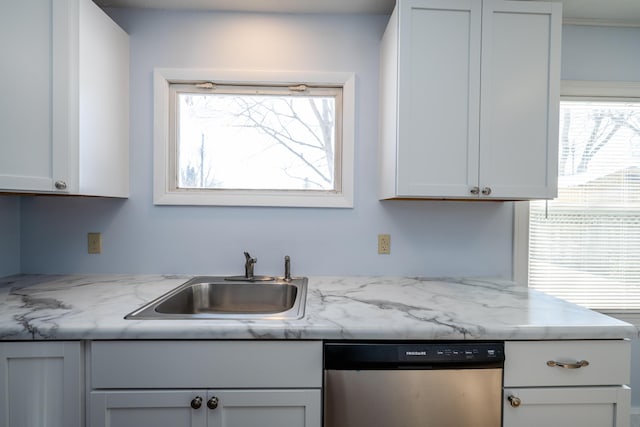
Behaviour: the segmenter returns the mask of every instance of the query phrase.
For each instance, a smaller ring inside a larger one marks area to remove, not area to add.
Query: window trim
[[[618,101],[632,100],[637,102],[640,98],[640,82],[579,81],[575,80],[563,80],[561,84],[560,97],[565,100],[577,99],[584,100],[592,99]],[[528,287],[529,251],[529,201],[514,202],[513,227],[513,253],[512,280],[519,285]],[[640,326],[640,314],[633,311],[615,310],[617,311],[601,310],[602,312],[636,324]]]
[[[154,72],[154,193],[153,201],[155,205],[245,206],[296,207],[353,208],[354,192],[355,103],[355,74],[347,72],[265,71],[157,68]],[[169,134],[170,107],[170,84],[188,82],[212,81],[224,85],[297,85],[303,83],[312,86],[342,86],[342,146],[339,165],[340,169],[336,175],[340,177],[341,187],[339,191],[332,192],[276,190],[271,191],[259,190],[228,190],[220,191],[204,190],[174,191],[175,185],[172,181]]]

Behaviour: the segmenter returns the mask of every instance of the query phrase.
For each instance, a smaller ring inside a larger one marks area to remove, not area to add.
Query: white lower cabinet
[[[93,341],[86,344],[79,342],[0,342],[0,427],[230,427],[321,427],[322,345],[321,341],[294,341],[230,340],[226,341]],[[560,341],[509,341],[505,343],[503,427],[567,427],[630,427],[630,344],[628,340],[564,340]]]
[[[626,385],[630,380],[630,342],[625,340],[549,341],[505,342],[504,396],[503,427],[563,427],[570,426],[593,427],[630,427],[630,388]]]
[[[91,342],[90,355],[90,382],[88,423],[90,427],[285,427],[321,427],[322,344],[318,341],[132,341]]]
[[[0,427],[83,427],[83,416],[82,347],[80,342],[0,342]]]
[[[628,427],[630,414],[630,389],[624,385],[617,387],[580,387],[558,388],[505,388],[504,393],[505,403],[503,417],[503,423],[504,427],[516,426],[521,427],[565,427],[569,426],[592,427]]]
[[[91,426],[96,427],[235,427],[248,427],[252,426],[269,427],[320,427],[320,390],[202,390],[124,391],[91,392]]]

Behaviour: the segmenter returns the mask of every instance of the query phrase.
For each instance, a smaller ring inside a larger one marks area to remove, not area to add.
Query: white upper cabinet
[[[90,0],[6,0],[0,4],[0,45],[3,55],[0,70],[0,128],[3,134],[0,138],[0,192],[76,194],[115,197],[129,197],[129,36]]]
[[[380,199],[407,198],[494,199],[507,200],[553,198],[557,191],[557,160],[560,65],[561,4],[529,1],[475,0],[399,0],[381,42]]]

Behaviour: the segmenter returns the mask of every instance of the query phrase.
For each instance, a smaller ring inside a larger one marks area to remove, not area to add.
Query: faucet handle
[[[245,250],[244,254],[246,259],[246,263],[254,264],[258,262],[257,258],[253,257],[247,252]]]

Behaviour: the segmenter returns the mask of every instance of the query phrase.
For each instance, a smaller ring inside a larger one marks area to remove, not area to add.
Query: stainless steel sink
[[[126,319],[288,319],[297,319],[303,317],[306,302],[307,278],[295,278],[288,280],[258,276],[250,280],[237,277],[198,276],[192,279],[164,295],[126,316]]]

